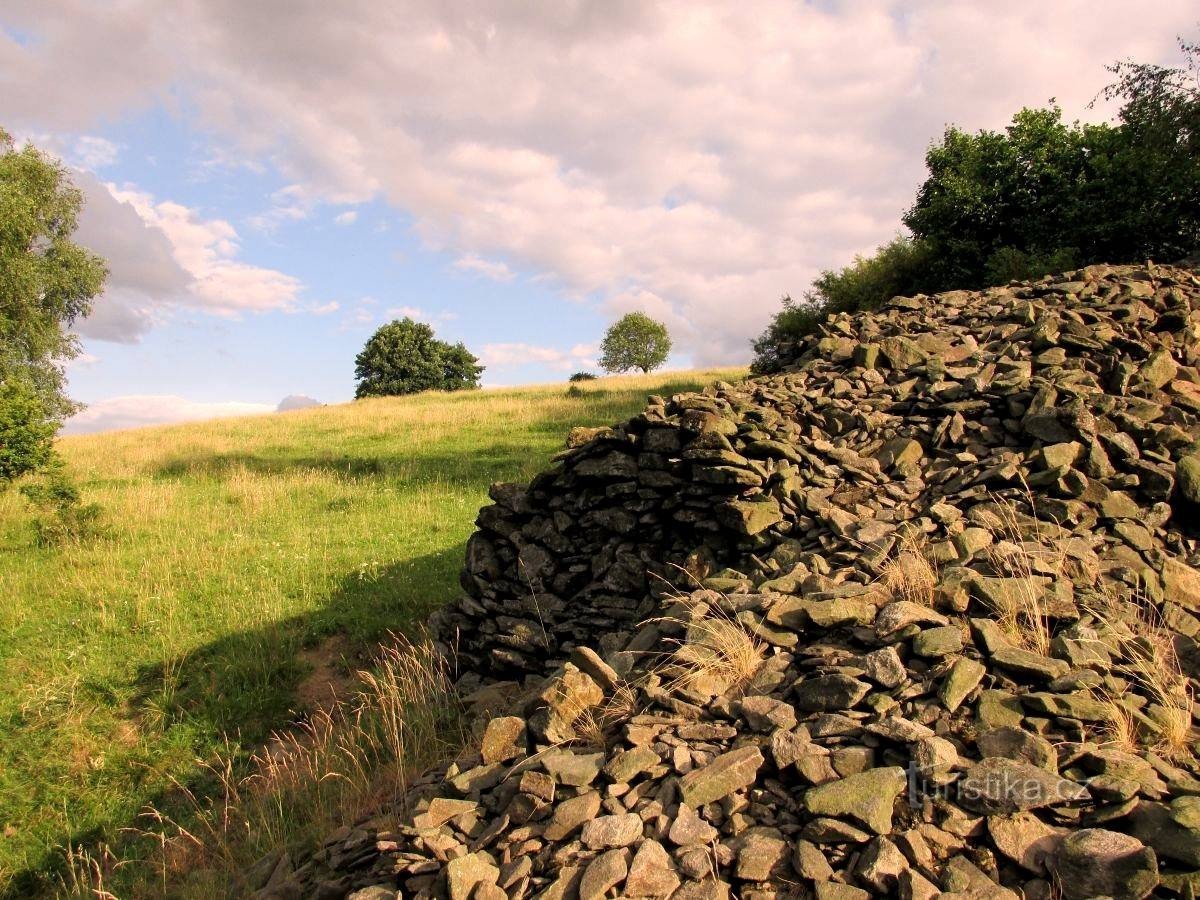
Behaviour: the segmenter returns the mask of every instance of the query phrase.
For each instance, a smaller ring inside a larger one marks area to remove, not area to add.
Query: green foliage
[[[610,372],[626,372],[636,368],[647,373],[659,367],[666,361],[671,349],[671,340],[665,325],[642,313],[627,313],[609,328],[601,344],[601,367]]]
[[[755,371],[769,372],[789,363],[797,340],[815,331],[827,313],[873,308],[896,295],[979,288],[1016,279],[1027,280],[1097,262],[1175,261],[1200,249],[1200,48],[1180,41],[1186,69],[1122,62],[1108,68],[1117,78],[1103,96],[1122,101],[1118,124],[1064,124],[1058,106],[1020,110],[1005,130],[969,133],[951,125],[926,154],[927,177],[903,220],[912,235],[897,238],[841,270],[823,272],[800,304],[787,299],[773,322],[755,342]]]
[[[45,466],[53,456],[52,442],[58,427],[57,422],[47,414],[43,401],[36,391],[24,379],[8,378],[0,386],[0,485],[7,484],[24,474]]]
[[[61,461],[55,458],[34,481],[21,487],[21,494],[44,514],[33,521],[38,546],[48,547],[84,541],[99,536],[102,507],[96,503],[83,503],[79,489],[67,474]]]
[[[63,418],[77,408],[64,396],[63,362],[78,354],[77,342],[66,327],[90,311],[91,300],[101,291],[106,273],[103,261],[71,240],[83,198],[71,183],[64,167],[29,145],[16,150],[9,135],[0,128],[0,484],[46,463],[52,439]]]
[[[411,394],[429,390],[451,391],[478,388],[480,377],[484,369],[462,343],[450,344],[436,339],[431,326],[406,318],[380,326],[356,358],[357,398]]]
[[[927,269],[929,254],[927,245],[906,236],[898,236],[869,257],[857,256],[853,263],[838,271],[824,270],[800,303],[789,296],[782,297],[783,308],[753,345],[756,357],[751,370],[758,374],[777,371],[791,360],[796,342],[815,331],[818,325],[831,313],[850,312],[871,308],[894,296],[919,293],[928,289],[923,276]]]
[[[568,380],[573,383],[592,380],[596,380],[597,376],[593,373],[584,371],[573,373]]]

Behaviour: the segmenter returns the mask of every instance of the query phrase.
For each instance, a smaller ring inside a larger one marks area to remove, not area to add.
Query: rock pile
[[[465,689],[506,678],[524,682],[509,711],[482,724],[478,743],[415,791],[403,826],[383,832],[369,822],[341,830],[298,872],[277,872],[261,896],[516,898],[674,897],[1098,897],[1193,896],[1200,883],[1200,772],[1194,752],[1200,613],[1200,279],[1183,268],[1098,266],[1029,284],[895,300],[879,312],[831,317],[784,374],[652,402],[627,424],[585,435],[529,487],[497,486],[468,547],[463,599],[436,618],[442,639],[456,644]]]

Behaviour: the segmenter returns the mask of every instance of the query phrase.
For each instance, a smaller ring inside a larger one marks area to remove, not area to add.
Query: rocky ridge
[[[463,599],[440,613],[433,624],[455,657],[463,690],[509,708],[481,723],[478,743],[413,791],[401,828],[348,825],[302,866],[264,867],[260,896],[513,898],[698,897],[1097,897],[1192,896],[1200,883],[1200,773],[1194,752],[1200,592],[1200,281],[1190,269],[1095,266],[1055,278],[981,291],[895,299],[881,311],[830,317],[784,374],[651,401],[642,414],[616,428],[576,434],[553,468],[525,487],[496,485],[467,549]]]

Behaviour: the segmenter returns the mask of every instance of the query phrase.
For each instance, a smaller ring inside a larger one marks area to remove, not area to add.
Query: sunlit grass
[[[138,847],[122,836],[148,802],[170,816],[188,810],[176,782],[201,795],[207,786],[204,765],[230,739],[247,757],[271,732],[304,714],[294,692],[309,671],[299,652],[339,634],[350,672],[388,631],[404,631],[455,595],[463,545],[491,481],[529,479],[559,449],[569,426],[616,422],[641,408],[647,393],[671,394],[742,372],[676,373],[589,381],[568,397],[565,385],[379,400],[281,414],[63,439],[60,450],[88,500],[104,505],[104,534],[97,540],[52,551],[34,547],[30,511],[12,490],[0,498],[0,894],[36,894],[72,844],[106,843],[116,848],[115,890]]]

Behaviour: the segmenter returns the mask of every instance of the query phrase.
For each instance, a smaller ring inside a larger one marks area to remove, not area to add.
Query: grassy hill
[[[121,865],[146,849],[130,832],[145,804],[168,805],[180,784],[202,793],[211,787],[203,763],[226,751],[240,758],[321,701],[335,682],[367,663],[386,632],[409,629],[454,594],[465,541],[491,481],[526,479],[544,466],[570,426],[614,422],[640,409],[647,393],[674,393],[742,374],[724,370],[598,380],[568,394],[564,385],[367,401],[282,414],[63,439],[60,450],[86,495],[105,506],[105,533],[89,543],[49,550],[34,546],[30,511],[13,491],[0,499],[0,895],[27,896],[42,891],[63,865],[64,847],[110,845],[109,884],[121,896],[139,893],[137,866]]]

